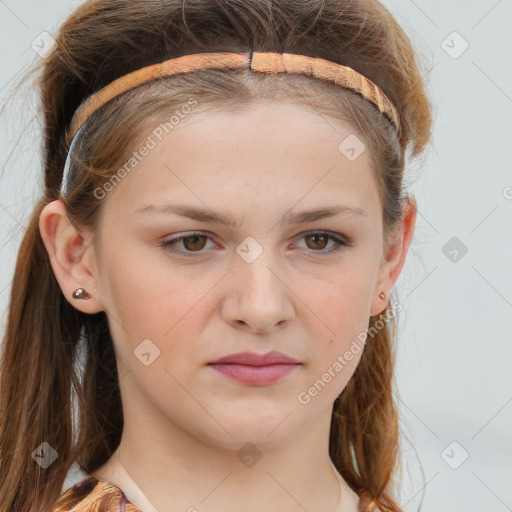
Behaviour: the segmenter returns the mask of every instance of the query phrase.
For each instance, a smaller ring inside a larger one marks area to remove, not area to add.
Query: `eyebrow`
[[[135,212],[136,215],[141,214],[156,214],[161,213],[170,214],[174,214],[202,222],[223,224],[233,227],[239,227],[240,223],[235,220],[234,217],[227,213],[218,212],[208,209],[203,209],[181,204],[169,203],[165,203],[160,205],[145,205]],[[368,217],[368,213],[362,208],[343,205],[332,205],[318,209],[311,209],[296,213],[287,212],[282,218],[280,223],[293,224],[297,224],[310,222],[339,215],[354,215],[362,217]]]

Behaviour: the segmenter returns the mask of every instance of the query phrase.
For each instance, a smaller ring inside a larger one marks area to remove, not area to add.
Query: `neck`
[[[234,452],[207,446],[186,443],[184,439],[174,445],[172,450],[161,449],[163,445],[149,440],[143,444],[135,442],[134,433],[125,425],[121,444],[107,464],[91,475],[112,483],[120,488],[131,502],[145,512],[161,512],[171,509],[179,509],[194,512],[207,506],[208,512],[262,511],[273,512],[285,510],[292,512],[311,510],[318,512],[356,512],[359,499],[338,473],[327,453],[317,449],[308,451],[300,448],[300,440],[283,447],[262,450],[250,445],[243,451]],[[159,450],[150,449],[160,446]]]

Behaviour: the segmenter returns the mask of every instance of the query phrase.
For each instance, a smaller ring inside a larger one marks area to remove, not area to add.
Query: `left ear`
[[[404,201],[403,206],[404,212],[403,217],[396,231],[393,235],[383,256],[383,261],[380,267],[371,307],[370,315],[373,316],[383,312],[387,304],[390,292],[399,276],[404,265],[408,250],[413,237],[415,224],[417,213],[417,204],[414,196],[408,196]],[[384,300],[378,296],[383,290],[387,296]]]

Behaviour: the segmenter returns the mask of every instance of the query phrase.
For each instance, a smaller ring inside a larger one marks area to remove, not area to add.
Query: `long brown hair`
[[[68,471],[75,461],[88,473],[103,465],[117,448],[123,428],[123,415],[115,355],[105,313],[85,314],[70,306],[57,283],[38,227],[42,207],[58,198],[67,151],[65,134],[72,117],[84,99],[117,78],[139,68],[177,56],[206,51],[269,51],[295,53],[323,58],[352,67],[378,84],[398,108],[402,126],[400,141],[387,119],[357,94],[324,81],[298,75],[257,76],[249,70],[209,70],[161,79],[127,92],[103,106],[88,121],[87,136],[81,137],[72,164],[73,186],[64,199],[71,221],[94,231],[100,218],[102,201],[93,194],[120,168],[129,156],[128,150],[152,123],[168,117],[193,96],[197,101],[196,111],[245,105],[259,98],[308,104],[319,113],[350,123],[368,145],[381,195],[384,231],[387,237],[402,218],[403,176],[407,148],[414,158],[423,152],[431,138],[431,108],[416,52],[404,31],[379,0],[243,0],[90,0],[78,7],[60,27],[53,52],[30,70],[37,78],[44,121],[44,189],[35,206],[17,256],[2,350],[0,421],[0,512],[47,512],[60,494]],[[398,464],[398,419],[394,395],[394,315],[385,322],[376,317],[369,318],[369,339],[353,377],[333,405],[329,453],[340,474],[355,491],[370,498],[366,510],[401,511],[393,496],[393,480]],[[59,454],[56,460],[44,470],[30,455],[45,441]]]

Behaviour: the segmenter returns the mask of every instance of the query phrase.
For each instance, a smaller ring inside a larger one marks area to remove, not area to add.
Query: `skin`
[[[125,424],[120,447],[108,462],[92,475],[118,485],[129,495],[137,490],[115,475],[120,461],[157,510],[206,510],[210,512],[302,511],[331,512],[342,497],[342,512],[357,511],[357,495],[344,483],[342,491],[329,462],[328,437],[333,403],[356,370],[361,351],[306,405],[297,401],[298,394],[311,387],[368,325],[369,317],[383,312],[387,301],[378,296],[382,290],[388,296],[403,267],[414,230],[417,206],[413,197],[406,202],[404,218],[391,245],[385,249],[382,228],[382,208],[367,149],[354,161],[349,161],[337,147],[353,130],[339,121],[326,118],[303,106],[260,102],[238,112],[194,114],[180,123],[149,155],[106,196],[99,232],[77,232],[69,222],[62,202],[56,199],[43,209],[39,225],[58,283],[71,305],[88,314],[106,310],[118,360]],[[223,376],[205,365],[225,355],[246,350],[262,353],[277,349],[301,361],[302,365],[279,381],[263,386],[248,386]],[[144,205],[177,202],[231,214],[239,225],[213,224],[164,213],[136,214]],[[322,208],[329,204],[361,207],[367,215],[340,215],[299,225],[279,224],[285,213]],[[188,239],[173,246],[193,256],[173,254],[158,244],[174,235],[197,231],[211,238]],[[254,237],[263,252],[250,264],[235,251],[247,237]],[[348,239],[353,245],[329,254],[335,242],[307,236],[312,231],[327,231]],[[147,366],[133,353],[145,338],[159,349],[160,355]],[[241,463],[236,454],[247,442],[253,443],[262,457],[251,468]],[[89,300],[72,300],[72,291],[83,286],[93,297]]]

